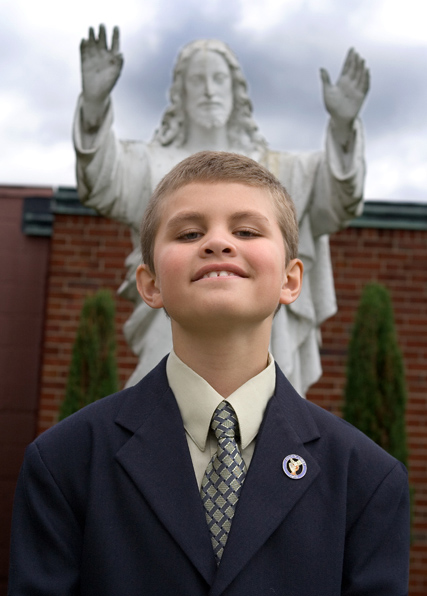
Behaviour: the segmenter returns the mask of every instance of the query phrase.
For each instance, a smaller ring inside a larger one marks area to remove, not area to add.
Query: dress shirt
[[[168,382],[175,396],[182,417],[189,449],[197,482],[200,488],[205,471],[211,458],[217,451],[217,440],[210,426],[212,417],[217,407],[225,398],[218,393],[210,384],[179,359],[173,350],[168,357],[166,368]],[[255,442],[264,414],[268,402],[274,393],[276,380],[276,374],[273,357],[269,354],[267,367],[260,373],[246,382],[226,399],[233,406],[239,423],[240,437],[239,447],[247,468],[249,468],[255,446]]]

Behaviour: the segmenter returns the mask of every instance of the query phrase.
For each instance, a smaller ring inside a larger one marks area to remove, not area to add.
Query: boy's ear
[[[290,304],[298,298],[302,288],[303,268],[303,262],[299,259],[292,259],[288,264],[285,271],[285,279],[282,287],[280,299],[280,304]]]
[[[136,273],[136,281],[139,294],[146,304],[155,309],[159,309],[163,307],[163,303],[161,293],[156,283],[156,278],[146,264],[142,264],[138,266]]]

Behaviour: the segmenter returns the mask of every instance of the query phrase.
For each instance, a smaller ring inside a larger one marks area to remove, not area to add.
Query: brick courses
[[[122,326],[132,311],[131,303],[117,296],[116,292],[122,281],[125,268],[124,262],[131,249],[128,231],[125,227],[100,217],[73,215],[56,215],[51,245],[51,253],[49,269],[49,290],[46,302],[45,335],[43,352],[42,379],[38,425],[38,432],[45,430],[57,421],[58,409],[63,397],[71,356],[72,347],[77,329],[80,313],[85,297],[101,288],[109,288],[116,299],[117,354],[121,386],[123,385],[136,365],[137,360],[127,345],[122,333]]]
[[[346,352],[355,314],[364,284],[373,281],[383,283],[390,291],[393,304],[398,338],[405,362],[408,395],[407,414],[407,424],[410,455],[410,482],[415,491],[414,498],[413,542],[411,554],[410,596],[427,595],[427,231],[419,230],[371,229],[349,228],[335,235],[331,240],[331,249],[338,306],[338,313],[324,324],[322,331],[323,343],[322,351],[323,377],[309,392],[308,398],[339,415],[345,383]]]

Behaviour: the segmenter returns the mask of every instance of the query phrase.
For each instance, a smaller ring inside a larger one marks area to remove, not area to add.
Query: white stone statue
[[[204,149],[240,152],[260,161],[277,176],[293,197],[299,215],[300,233],[300,258],[304,261],[305,275],[302,294],[296,302],[287,307],[282,306],[274,320],[271,347],[274,358],[302,396],[321,375],[319,348],[321,323],[337,311],[329,249],[328,235],[340,229],[361,212],[365,171],[362,126],[357,117],[369,87],[369,73],[363,61],[353,49],[349,51],[337,83],[332,85],[327,72],[321,69],[324,103],[330,116],[324,152],[292,154],[269,150],[252,117],[252,106],[248,95],[246,82],[236,57],[224,43],[214,40],[199,40],[186,45],[179,54],[174,71],[169,104],[150,143],[117,140],[113,131],[113,113],[110,95],[120,75],[124,59],[119,51],[119,31],[114,29],[111,47],[107,45],[105,28],[100,26],[98,39],[91,28],[88,39],[81,42],[82,91],[75,115],[73,135],[77,159],[78,192],[81,200],[104,215],[125,223],[130,227],[134,250],[126,260],[127,276],[118,292],[134,303],[136,308],[124,327],[125,337],[140,361],[127,384],[132,385],[145,375],[171,348],[170,324],[163,311],[150,309],[139,297],[135,283],[135,271],[141,259],[138,234],[140,220],[152,191],[163,176],[177,163],[192,153]]]

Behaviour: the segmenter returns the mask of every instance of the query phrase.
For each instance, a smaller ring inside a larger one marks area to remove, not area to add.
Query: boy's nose
[[[202,256],[206,256],[214,254],[219,255],[223,254],[232,255],[236,253],[236,249],[234,244],[232,240],[220,235],[214,235],[216,236],[206,237],[205,241],[201,246]]]

